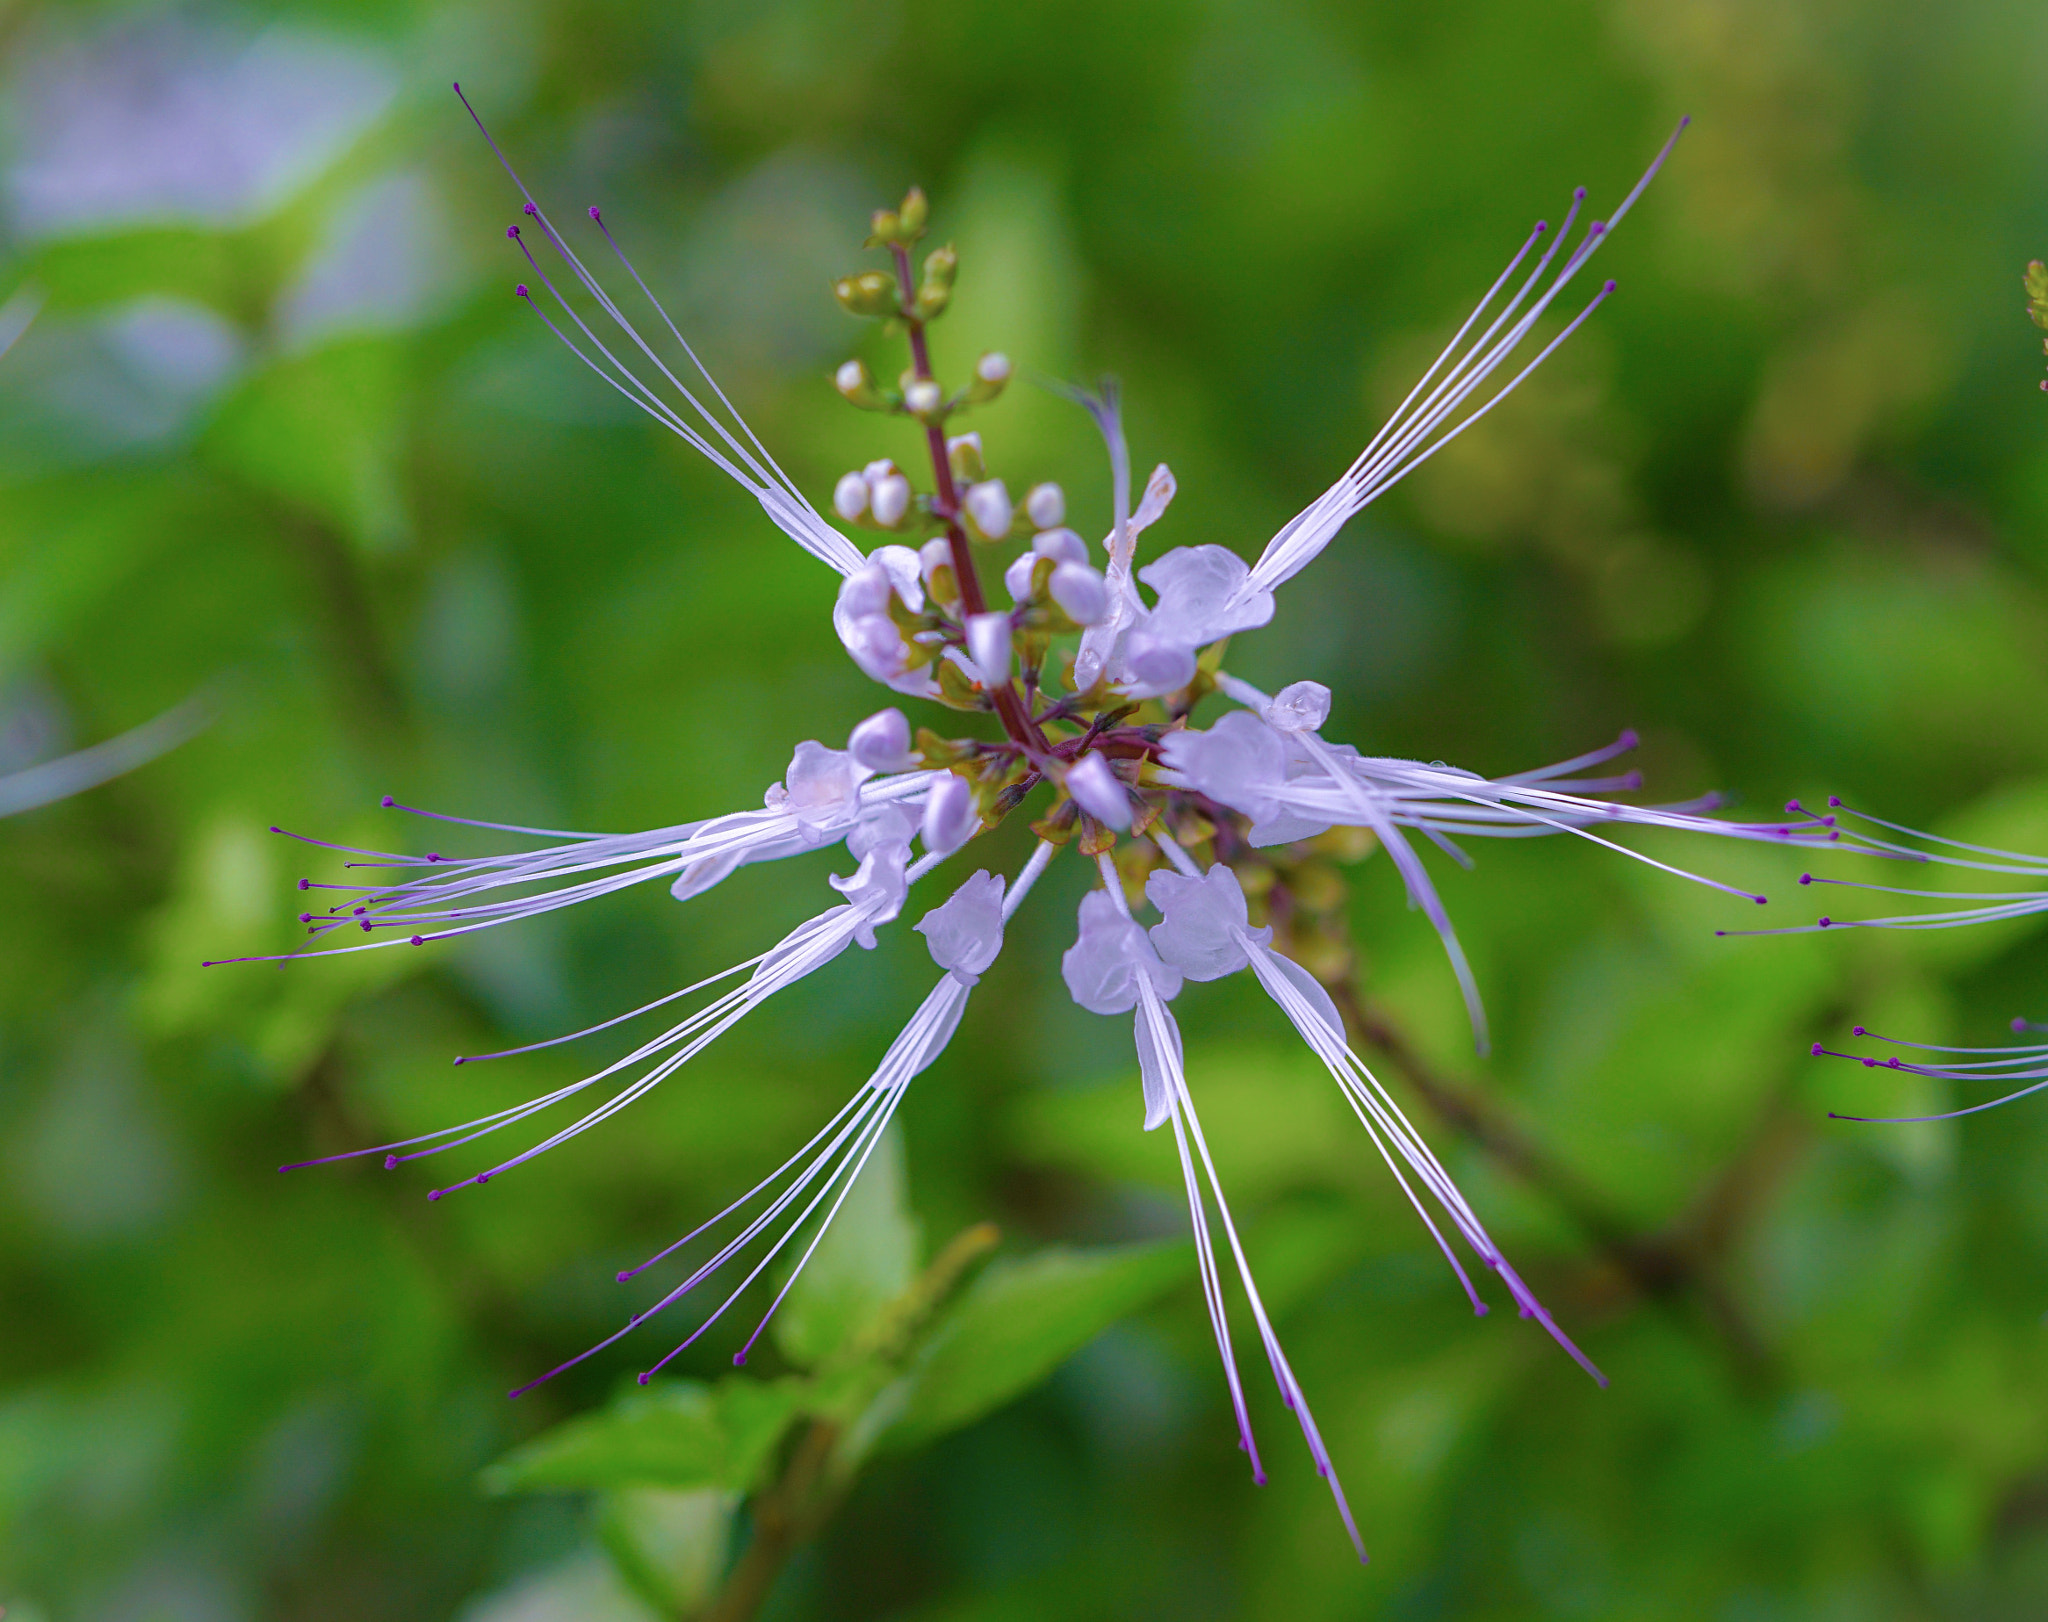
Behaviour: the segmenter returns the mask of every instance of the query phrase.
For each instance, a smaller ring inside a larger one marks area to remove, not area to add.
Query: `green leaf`
[[[793,1380],[770,1383],[731,1378],[713,1389],[697,1382],[673,1382],[633,1391],[600,1413],[575,1418],[522,1445],[483,1473],[486,1491],[502,1493],[657,1487],[676,1489],[719,1487],[743,1492],[753,1486],[801,1399],[805,1383]]]
[[[1020,1261],[995,1263],[946,1311],[908,1374],[877,1401],[887,1409],[877,1446],[894,1450],[918,1446],[970,1422],[1029,1390],[1116,1320],[1152,1302],[1190,1276],[1190,1248],[1183,1240],[1083,1251],[1055,1247]]]
[[[918,1226],[906,1207],[901,1145],[897,1131],[886,1132],[777,1312],[773,1327],[779,1348],[794,1363],[811,1367],[841,1349],[860,1329],[910,1285],[916,1273],[919,1244]]]
[[[636,1488],[606,1493],[596,1516],[596,1532],[623,1581],[660,1614],[690,1616],[702,1607],[722,1576],[733,1517],[741,1498],[738,1493],[718,1488],[676,1490]]]

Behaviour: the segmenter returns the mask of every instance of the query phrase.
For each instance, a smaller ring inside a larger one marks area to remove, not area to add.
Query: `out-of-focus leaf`
[[[943,1316],[906,1377],[877,1400],[891,1411],[877,1446],[893,1450],[916,1446],[968,1423],[1030,1389],[1113,1322],[1158,1298],[1189,1275],[1189,1249],[1175,1241],[1085,1251],[1054,1247],[1021,1261],[997,1263],[979,1278]]]
[[[774,1326],[778,1347],[794,1362],[808,1367],[828,1358],[912,1282],[917,1267],[918,1229],[905,1204],[900,1138],[893,1127],[881,1140],[776,1314]]]
[[[733,1517],[741,1495],[714,1487],[688,1490],[628,1489],[605,1494],[597,1514],[596,1532],[624,1582],[663,1615],[692,1615],[707,1600],[721,1574]]]
[[[722,1488],[743,1491],[752,1486],[801,1397],[802,1382],[765,1383],[733,1378],[714,1388],[695,1382],[676,1382],[630,1393],[600,1413],[574,1419],[521,1446],[484,1473],[484,1486],[492,1493],[655,1487],[673,1489]]]

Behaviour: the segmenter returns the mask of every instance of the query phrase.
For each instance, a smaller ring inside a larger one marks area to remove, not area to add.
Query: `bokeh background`
[[[478,1471],[540,1428],[599,1405],[646,1354],[624,1348],[515,1406],[502,1393],[610,1328],[622,1309],[613,1275],[768,1170],[863,1077],[930,973],[914,937],[842,959],[616,1124],[485,1190],[429,1206],[435,1169],[273,1168],[511,1103],[577,1073],[579,1048],[457,1072],[448,1058],[584,1025],[747,955],[829,901],[827,856],[744,873],[685,912],[655,889],[445,949],[202,971],[291,940],[297,877],[335,875],[271,824],[382,847],[444,845],[377,797],[550,827],[644,828],[753,804],[803,736],[834,743],[878,702],[832,639],[829,578],[731,487],[584,374],[510,296],[515,196],[447,88],[457,76],[561,216],[599,201],[755,426],[821,504],[844,467],[914,449],[901,425],[846,410],[827,376],[851,352],[898,364],[829,299],[874,208],[921,181],[963,265],[940,367],[997,345],[1037,374],[1123,379],[1137,462],[1169,461],[1182,491],[1156,541],[1256,547],[1345,464],[1529,226],[1583,181],[1609,206],[1684,112],[1695,125],[1602,260],[1622,292],[1511,405],[1356,522],[1231,659],[1245,676],[1334,687],[1334,737],[1500,773],[1579,751],[1636,725],[1656,791],[1734,790],[1753,806],[1834,792],[1912,823],[2048,846],[2048,405],[2018,277],[2048,246],[2048,13],[2018,0],[1600,0],[1450,5],[535,0],[369,4],[0,7],[6,118],[0,287],[45,301],[0,374],[0,766],[49,759],[211,690],[212,729],[132,777],[0,826],[0,1591],[13,1622],[645,1618],[606,1567],[577,1496],[487,1497]],[[1494,1136],[1415,1110],[1507,1250],[1615,1383],[1602,1392],[1507,1312],[1478,1323],[1333,1093],[1258,1001],[1203,987],[1179,1004],[1212,1142],[1376,1558],[1360,1570],[1276,1400],[1254,1396],[1274,1481],[1247,1481],[1192,1279],[1009,1409],[870,1474],[770,1602],[775,1618],[2023,1618],[2048,1602],[2048,1110],[2030,1103],[1951,1125],[1887,1129],[1828,1120],[1967,1099],[1805,1053],[1854,1019],[1928,1041],[1998,1041],[2012,1014],[2048,1015],[2048,944],[2037,929],[1731,941],[1758,913],[1574,843],[1497,846],[1442,881],[1489,996],[1498,1049],[1475,1059],[1439,952],[1382,862],[1356,870],[1352,906],[1367,994]],[[910,1193],[929,1243],[993,1217],[1012,1251],[1177,1232],[1172,1151],[1145,1136],[1123,1030],[1073,1009],[1055,973],[1084,874],[1056,870],[905,1120]],[[1018,388],[978,424],[1012,487],[1054,476],[1099,534],[1107,480],[1086,423],[1051,395]],[[1768,855],[1694,848],[1689,860],[1776,892],[1780,923],[1816,910]]]

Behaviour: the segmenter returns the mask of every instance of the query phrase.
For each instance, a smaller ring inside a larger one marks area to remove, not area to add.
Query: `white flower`
[[[1005,880],[982,869],[963,882],[948,901],[926,914],[914,928],[925,935],[930,953],[940,967],[972,984],[992,965],[1002,946]]]
[[[949,773],[938,778],[927,793],[921,827],[922,842],[929,853],[939,856],[949,855],[963,846],[979,831],[980,817],[970,785],[963,778]]]

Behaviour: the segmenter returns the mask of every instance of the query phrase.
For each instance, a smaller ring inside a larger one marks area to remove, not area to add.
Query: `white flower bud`
[[[979,830],[980,820],[970,785],[961,777],[948,772],[934,782],[926,796],[920,837],[927,853],[940,856],[949,855],[965,844]]]
[[[851,397],[864,392],[872,387],[867,369],[859,359],[849,359],[838,367],[834,375],[835,387],[844,395]]]
[[[970,432],[950,437],[946,441],[948,463],[957,480],[970,483],[986,477],[982,441],[978,432]]]
[[[1070,795],[1090,815],[1113,828],[1128,829],[1132,822],[1132,806],[1125,786],[1115,777],[1103,755],[1090,753],[1068,770],[1065,786]]]
[[[1319,731],[1328,718],[1331,706],[1330,688],[1313,681],[1300,681],[1283,688],[1274,698],[1265,717],[1271,725],[1283,731]]]
[[[919,379],[910,383],[904,394],[905,404],[911,413],[920,417],[928,417],[940,412],[944,402],[943,390],[935,380]]]
[[[1108,617],[1110,605],[1106,581],[1100,573],[1086,563],[1062,562],[1053,569],[1049,584],[1050,595],[1078,625],[1091,626],[1100,623]]]
[[[1057,562],[1087,563],[1088,559],[1087,543],[1073,529],[1056,527],[1044,530],[1033,538],[1033,550],[1037,555],[1052,558]]]
[[[891,476],[898,471],[892,459],[882,458],[867,463],[862,470],[862,476],[871,486],[882,479]]]
[[[929,590],[934,570],[942,566],[950,567],[953,561],[951,543],[946,537],[936,537],[919,548],[920,576]]]
[[[994,479],[972,485],[966,492],[964,506],[969,521],[981,536],[990,540],[1000,539],[1008,533],[1013,519],[1013,506],[1003,481]]]
[[[1009,679],[1012,660],[1012,630],[1008,613],[999,611],[991,611],[969,616],[966,623],[967,651],[981,677],[984,686],[995,687]]]
[[[1007,382],[1013,370],[1008,357],[999,352],[989,352],[982,356],[975,366],[975,376],[982,384],[999,385]]]
[[[857,521],[868,509],[869,493],[866,479],[858,472],[848,472],[835,483],[832,500],[833,509],[840,518],[848,522]]]
[[[848,739],[848,752],[856,763],[874,772],[894,772],[911,769],[919,758],[910,752],[911,732],[906,718],[900,710],[892,707],[876,713],[855,726]]]
[[[1033,527],[1042,530],[1055,528],[1064,522],[1065,508],[1063,491],[1057,483],[1043,482],[1032,487],[1026,498],[1026,510]]]
[[[900,474],[891,474],[874,482],[871,491],[871,507],[875,522],[884,528],[894,528],[901,524],[909,509],[912,493],[909,481]]]
[[[1004,583],[1014,602],[1022,604],[1031,596],[1033,571],[1040,560],[1036,553],[1028,551],[1019,555],[1006,569],[1003,577]]]

